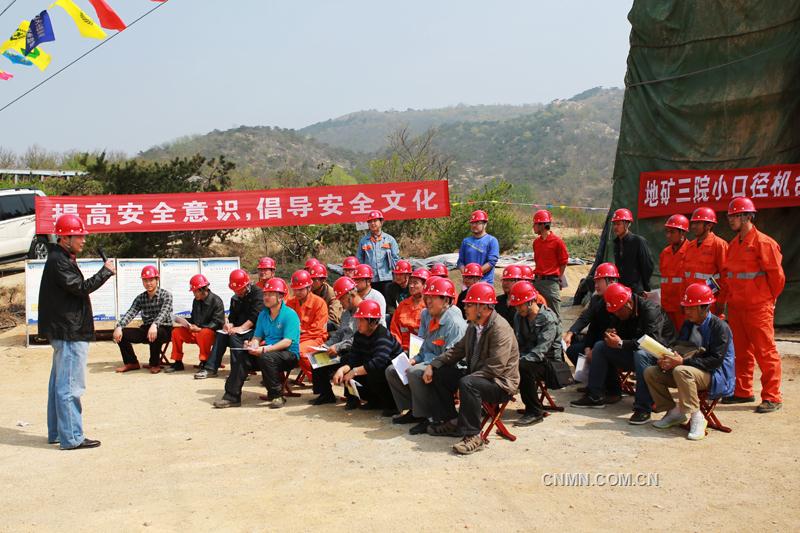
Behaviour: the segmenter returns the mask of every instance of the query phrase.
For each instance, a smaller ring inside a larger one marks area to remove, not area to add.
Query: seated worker
[[[236,269],[229,274],[229,287],[234,293],[230,301],[230,310],[221,329],[224,333],[217,332],[212,350],[209,358],[201,369],[194,375],[194,379],[205,379],[209,376],[216,376],[221,362],[227,348],[231,348],[231,360],[237,357],[249,357],[241,351],[245,342],[252,338],[255,325],[259,314],[264,307],[262,290],[250,281],[248,273],[242,269]]]
[[[390,331],[402,346],[403,350],[407,352],[409,348],[410,334],[417,334],[420,326],[420,316],[425,307],[425,302],[423,298],[423,290],[429,275],[428,271],[424,269],[417,269],[411,275],[408,282],[409,293],[410,295],[399,304],[391,321]]]
[[[386,312],[386,302],[382,293],[372,287],[373,270],[369,265],[363,264],[359,264],[356,268],[356,272],[351,278],[355,282],[360,297],[364,300],[372,300],[377,302],[380,306],[383,313],[383,317],[380,324],[386,327],[386,322],[385,318]]]
[[[328,272],[326,267],[323,263],[312,267],[309,271],[312,279],[311,292],[324,300],[328,308],[328,320],[326,326],[327,331],[333,331],[339,326],[342,312],[342,305],[336,297],[333,289],[327,281]]]
[[[382,416],[393,416],[397,411],[385,374],[386,368],[391,365],[391,361],[401,353],[402,349],[397,341],[380,322],[382,311],[378,303],[373,300],[364,300],[359,305],[353,316],[356,318],[357,326],[347,360],[334,374],[333,383],[339,385],[355,381],[359,396],[368,402],[362,406],[360,400],[345,388],[346,404],[345,409],[350,410],[360,407],[367,409],[382,409]]]
[[[393,366],[386,367],[386,376],[398,410],[407,412],[393,419],[394,424],[418,423],[411,428],[410,434],[426,433],[430,419],[434,416],[436,399],[433,388],[423,383],[422,378],[425,369],[433,358],[443,353],[463,337],[467,326],[458,308],[453,305],[455,294],[455,287],[449,279],[437,277],[425,287],[424,293],[425,307],[422,312],[419,336],[424,340],[418,354],[410,359],[411,368],[407,372],[408,384],[404,385]],[[428,272],[421,268],[421,272]]]
[[[534,270],[531,266],[527,265],[520,265],[521,271],[521,280],[528,281],[532,283],[534,282],[535,278]],[[546,305],[546,300],[544,300],[544,301]]]
[[[190,289],[194,295],[194,299],[191,314],[186,326],[173,328],[171,337],[172,345],[172,352],[171,357],[174,361],[172,365],[166,368],[164,372],[184,371],[183,356],[183,343],[197,344],[199,348],[200,367],[202,368],[209,357],[214,343],[216,333],[223,325],[225,321],[224,305],[220,297],[210,290],[210,283],[203,274],[197,274],[190,279]]]
[[[470,263],[465,265],[462,272],[462,277],[464,288],[458,296],[457,306],[462,313],[462,317],[466,318],[463,300],[469,288],[482,280],[483,276],[481,265],[477,263]]]
[[[353,336],[356,330],[356,320],[353,316],[362,300],[357,291],[355,282],[348,277],[343,276],[335,281],[333,287],[336,296],[340,301],[343,308],[340,325],[338,329],[331,333],[325,344],[329,357],[339,356],[341,362],[337,364],[324,366],[312,370],[312,376],[313,392],[319,396],[309,402],[313,405],[320,405],[337,402],[331,386],[331,380],[335,372],[347,359],[353,340]]]
[[[588,364],[591,360],[592,347],[597,341],[602,340],[605,332],[610,326],[610,315],[607,310],[603,296],[608,286],[619,281],[619,273],[614,263],[602,263],[597,267],[593,276],[595,291],[587,306],[564,335],[563,339],[567,347],[566,353],[573,366],[577,366],[579,356],[584,355]],[[588,327],[587,333],[582,335],[582,331]]]
[[[312,257],[307,260],[306,261],[304,265],[304,270],[305,270],[310,273],[312,268],[322,264],[317,258]]]
[[[430,276],[435,276],[445,278],[449,278],[449,272],[445,264],[438,262],[434,262],[429,270]]]
[[[357,258],[353,256],[347,256],[343,261],[342,265],[343,271],[343,275],[352,279],[356,272],[356,267],[360,264]]]
[[[296,312],[285,304],[284,299],[288,291],[285,281],[276,277],[268,281],[263,292],[264,307],[259,313],[253,337],[243,345],[248,349],[247,354],[232,359],[230,374],[225,383],[225,392],[221,399],[214,402],[215,409],[241,406],[241,391],[251,369],[261,371],[268,394],[267,399],[270,403],[270,408],[282,408],[286,402],[283,393],[283,374],[290,371],[298,365],[300,350],[300,320]]]
[[[514,422],[514,426],[528,426],[541,422],[544,418],[544,413],[538,392],[538,382],[546,380],[547,372],[546,360],[563,361],[561,338],[561,329],[559,317],[549,308],[536,303],[537,290],[529,281],[519,281],[513,285],[509,294],[509,304],[515,307],[514,329],[519,349],[520,392],[525,408],[523,416]]]
[[[611,387],[611,380],[607,378],[608,373],[618,370],[635,371],[636,378],[634,412],[629,420],[630,424],[638,425],[645,424],[650,419],[653,402],[643,376],[644,368],[655,364],[655,358],[639,347],[638,339],[646,334],[662,344],[669,345],[675,338],[675,329],[665,312],[657,304],[638,295],[632,293],[631,289],[617,282],[607,288],[604,295],[607,310],[611,314],[610,327],[604,334],[604,339],[593,346],[589,377],[588,391],[581,399],[571,402],[572,407],[591,408],[605,408],[604,391]],[[619,395],[621,391],[618,383],[617,387],[607,392]]]
[[[286,305],[294,310],[300,319],[300,365],[309,375],[312,369],[308,354],[316,347],[323,345],[328,337],[327,329],[328,311],[324,300],[311,292],[312,280],[310,274],[305,270],[298,270],[293,273],[290,281],[293,296],[286,299]]]
[[[681,302],[687,319],[682,326],[678,339],[702,347],[704,351],[685,357],[676,352],[658,359],[657,366],[651,366],[645,369],[644,376],[650,392],[655,401],[655,412],[667,411],[663,418],[653,423],[654,428],[663,429],[683,424],[689,419],[690,426],[687,438],[691,440],[702,440],[706,435],[707,421],[700,409],[698,392],[712,389],[715,381],[725,381],[725,361],[734,361],[734,348],[731,331],[727,323],[711,313],[709,308],[716,301],[712,291],[705,283],[695,283],[688,286]],[[670,387],[677,388],[678,400],[677,405],[670,394]],[[729,365],[728,374],[733,377],[733,365]]]
[[[509,325],[513,325],[515,310],[513,306],[508,305],[508,298],[511,287],[517,282],[521,280],[522,270],[520,266],[516,265],[509,265],[504,268],[501,281],[503,293],[497,297],[497,303],[494,310],[507,321]]]
[[[267,281],[275,276],[276,263],[271,257],[261,257],[257,266],[259,274],[259,279],[255,284],[259,289],[263,290]]]
[[[141,272],[141,278],[145,291],[137,295],[127,312],[118,322],[113,332],[113,339],[119,346],[123,361],[123,366],[115,370],[120,373],[141,368],[131,343],[145,343],[149,345],[149,365],[150,373],[155,374],[161,371],[160,355],[162,346],[170,341],[172,329],[173,301],[172,294],[159,286],[159,271],[154,265],[146,265]],[[142,324],[136,328],[125,327],[141,312]]]
[[[407,261],[403,260],[399,260],[396,264],[393,270],[393,281],[388,285],[386,295],[386,306],[387,314],[391,317],[394,313],[399,303],[409,297],[409,278],[412,273],[412,265]]]
[[[465,301],[469,324],[463,338],[441,355],[433,359],[423,374],[423,383],[433,384],[438,402],[435,419],[442,422],[428,426],[428,434],[436,436],[461,436],[462,440],[452,447],[457,454],[470,454],[483,448],[485,443],[480,435],[482,402],[499,403],[507,400],[517,392],[520,380],[519,369],[519,351],[513,328],[495,312],[496,295],[492,286],[483,281],[472,286],[466,296]],[[457,389],[460,396],[460,410],[455,412],[454,395]],[[466,359],[467,369],[460,369],[456,363]]]

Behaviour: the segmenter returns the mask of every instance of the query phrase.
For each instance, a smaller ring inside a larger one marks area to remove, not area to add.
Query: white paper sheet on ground
[[[575,382],[588,383],[589,370],[589,366],[586,361],[586,357],[584,355],[580,355],[577,362],[574,377]]]
[[[392,364],[398,376],[404,385],[408,385],[408,378],[406,372],[411,367],[409,359],[405,352],[403,352],[392,360]]]
[[[639,347],[646,351],[653,356],[657,358],[660,358],[666,355],[671,355],[672,351],[648,335],[643,335],[639,340],[638,338]]]
[[[409,357],[413,358],[417,356],[421,350],[422,345],[424,341],[422,338],[412,333],[410,336],[409,347]]]

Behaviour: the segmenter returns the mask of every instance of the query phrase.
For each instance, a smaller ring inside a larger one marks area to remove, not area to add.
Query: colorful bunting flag
[[[14,77],[13,76],[13,75],[4,71],[0,70],[0,79],[3,80],[9,80]]]
[[[16,52],[10,50],[6,50],[3,54],[3,56],[10,60],[12,63],[27,66],[32,66],[33,62],[28,59],[24,56]]]
[[[126,25],[112,8],[107,4],[105,0],[88,0],[94,8],[98,18],[102,27],[108,29],[121,31],[126,29]]]
[[[96,23],[71,0],[57,0],[49,7],[57,6],[62,7],[73,20],[81,35],[87,38],[104,39],[106,34]]]
[[[4,52],[9,49],[23,49],[25,45],[25,41],[29,26],[29,21],[23,20],[10,38],[0,45],[0,53]]]
[[[26,45],[24,49],[24,54],[28,55],[41,43],[46,42],[55,41],[55,37],[49,15],[45,10],[31,20],[29,28],[26,37]]]
[[[35,48],[28,54],[25,57],[33,63],[39,70],[44,71],[49,65],[51,61],[51,56],[41,49],[40,47]]]

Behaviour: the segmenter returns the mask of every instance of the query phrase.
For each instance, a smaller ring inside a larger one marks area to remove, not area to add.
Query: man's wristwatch
[[[620,338],[618,345],[619,348],[622,348],[624,344],[624,341],[621,339]]]

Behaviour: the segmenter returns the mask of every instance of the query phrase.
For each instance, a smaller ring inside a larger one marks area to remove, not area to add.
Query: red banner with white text
[[[53,234],[55,221],[61,214],[74,213],[81,217],[90,233],[170,231],[188,231],[253,227],[348,223],[364,221],[371,210],[381,210],[387,220],[447,217],[450,213],[448,181],[436,181],[406,182],[248,191],[205,192],[164,194],[75,196],[36,197],[36,233],[41,234]]]
[[[648,218],[678,214],[688,214],[700,206],[708,206],[717,211],[726,211],[728,204],[733,197],[746,196],[752,199],[758,209],[796,206],[800,206],[800,164],[787,164],[753,168],[703,171],[693,170],[684,170],[645,172],[640,174],[638,209],[638,218]]]

